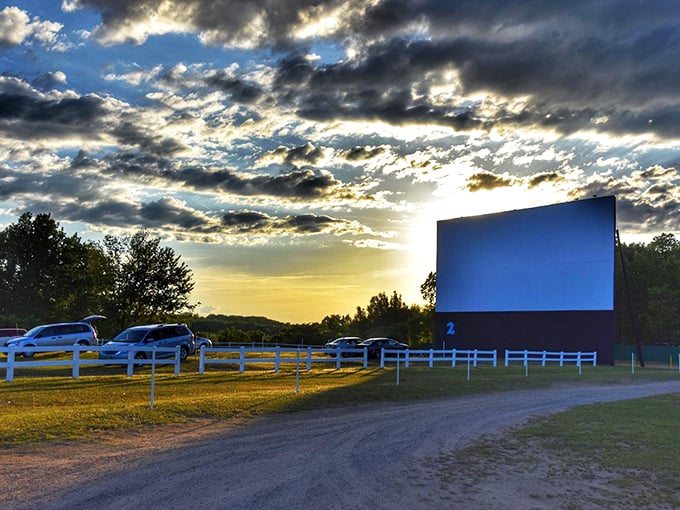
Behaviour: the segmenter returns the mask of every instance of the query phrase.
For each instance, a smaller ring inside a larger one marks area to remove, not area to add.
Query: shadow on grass
[[[195,418],[225,419],[379,402],[403,402],[469,395],[477,393],[587,384],[623,384],[640,381],[678,379],[680,374],[669,370],[639,370],[633,375],[624,367],[584,367],[580,376],[575,366],[555,367],[529,366],[528,374],[521,365],[509,367],[482,365],[469,371],[464,367],[411,365],[408,369],[401,365],[398,374],[394,365],[381,370],[374,362],[367,368],[318,368],[297,372],[288,366],[275,373],[273,368],[247,369],[243,374],[233,365],[212,366],[202,375],[198,374],[198,361],[192,358],[183,365],[181,375],[175,376],[171,366],[157,367],[154,381],[155,407],[150,407],[151,367],[136,368],[133,377],[127,377],[124,366],[94,366],[77,380],[71,379],[71,369],[57,368],[26,369],[11,383],[0,382],[0,443],[33,442],[55,437],[70,438],[85,437],[94,430],[119,430],[151,424],[173,423]],[[21,438],[16,434],[17,429],[22,431]]]

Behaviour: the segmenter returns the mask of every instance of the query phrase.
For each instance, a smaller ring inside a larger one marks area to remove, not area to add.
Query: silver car
[[[323,347],[326,349],[351,349],[356,348],[357,344],[363,341],[363,339],[358,337],[340,337],[326,343]]]
[[[72,346],[77,344],[83,346],[96,346],[98,342],[97,333],[91,322],[98,319],[105,319],[105,317],[100,315],[91,315],[77,322],[59,323],[42,325],[34,327],[20,336],[11,337],[4,340],[4,346],[9,347],[13,346],[17,348],[32,347],[42,347],[47,346],[51,347]],[[24,357],[32,357],[34,352],[22,352]]]

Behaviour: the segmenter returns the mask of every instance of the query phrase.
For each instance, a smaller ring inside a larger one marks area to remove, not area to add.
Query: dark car
[[[370,338],[358,344],[356,348],[366,348],[368,352],[367,353],[369,358],[380,358],[382,349],[401,350],[405,350],[410,349],[408,345],[397,341],[391,338],[378,337],[380,338]]]
[[[186,324],[153,324],[131,327],[121,332],[112,340],[104,344],[104,348],[99,353],[100,359],[127,359],[129,348],[133,346],[144,347],[173,347],[180,346],[180,361],[186,360],[187,356],[195,352],[196,347],[195,343],[196,337]],[[151,356],[149,352],[141,350],[135,353],[135,359],[144,359]],[[172,357],[172,353],[164,352],[159,352],[157,357]]]
[[[26,329],[20,328],[0,328],[0,338],[4,338],[15,337],[20,336],[26,333]]]

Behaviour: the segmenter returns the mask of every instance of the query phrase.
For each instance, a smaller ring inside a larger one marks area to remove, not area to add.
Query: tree
[[[632,321],[636,320],[639,325],[641,341],[645,343],[653,343],[680,344],[680,262],[680,242],[671,234],[662,234],[657,236],[647,245],[636,243],[628,245],[624,244],[620,247],[624,256],[628,278],[629,288],[626,289],[620,263],[617,267],[616,286],[617,331],[619,335],[619,341],[632,340]],[[628,290],[633,310],[629,308],[628,296],[625,291]]]
[[[426,301],[428,307],[434,309],[436,300],[436,272],[430,272],[426,278],[425,282],[420,286],[420,291],[424,301]]]
[[[35,215],[24,212],[16,222],[0,233],[0,315],[6,319],[11,316],[28,325],[38,322],[79,319],[100,309],[102,296],[108,283],[100,271],[101,265],[105,265],[105,256],[95,244],[81,242],[77,235],[68,236],[51,217],[49,213]]]
[[[107,236],[104,240],[104,248],[112,263],[114,285],[108,299],[108,312],[112,320],[120,325],[161,321],[185,311],[194,309],[196,305],[190,303],[189,296],[194,287],[192,271],[170,247],[160,247],[160,239],[152,236],[146,231],[142,230],[132,235],[121,238]]]

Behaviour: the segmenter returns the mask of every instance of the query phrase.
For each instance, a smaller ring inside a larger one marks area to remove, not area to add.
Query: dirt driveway
[[[202,422],[103,436],[91,441],[0,449],[0,508],[9,509],[249,509],[351,509],[552,508],[609,508],[572,500],[574,492],[548,482],[539,488],[526,485],[528,479],[509,475],[472,492],[465,485],[465,468],[452,462],[440,463],[436,460],[468,446],[485,434],[499,434],[533,417],[559,412],[575,405],[680,392],[680,381],[609,386],[583,386],[523,392],[505,392],[406,404],[380,404],[267,416],[254,421]],[[598,480],[574,480],[570,482],[592,484]],[[536,466],[536,476],[545,471]]]

